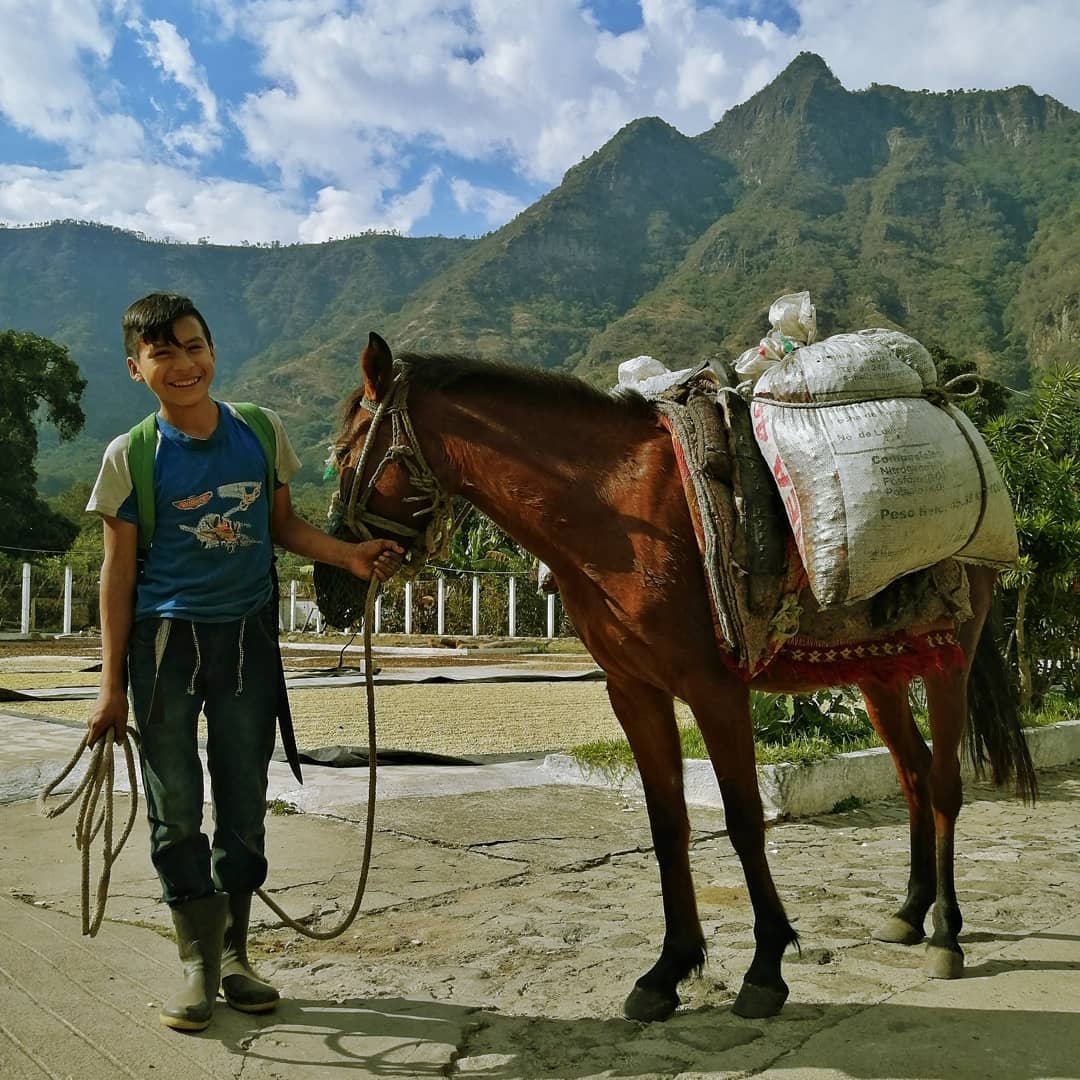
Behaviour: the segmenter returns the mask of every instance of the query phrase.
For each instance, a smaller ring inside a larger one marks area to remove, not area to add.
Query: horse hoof
[[[935,979],[956,979],[963,976],[964,958],[962,951],[932,945],[927,948],[927,959],[926,970],[929,977]]]
[[[674,1013],[680,1001],[677,994],[667,995],[636,984],[624,1003],[624,1015],[627,1019],[642,1022],[653,1022],[666,1020]]]
[[[872,935],[875,940],[906,945],[912,945],[920,943],[924,939],[925,935],[923,930],[912,925],[898,916],[894,916],[889,919],[877,930]]]
[[[788,987],[782,984],[780,988],[757,985],[744,981],[731,1010],[738,1016],[746,1018],[764,1018],[776,1015],[780,1012],[788,996]]]

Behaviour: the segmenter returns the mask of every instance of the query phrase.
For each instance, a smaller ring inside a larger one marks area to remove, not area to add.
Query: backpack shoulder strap
[[[155,526],[155,505],[153,485],[153,473],[157,442],[157,413],[152,413],[128,431],[128,462],[136,502],[138,518],[138,550],[144,554],[150,546]]]
[[[269,502],[273,502],[273,491],[276,474],[276,461],[277,441],[274,426],[264,411],[256,404],[244,402],[231,402],[231,406],[257,437],[266,458]]]
[[[274,499],[274,487],[276,475],[276,460],[277,438],[273,424],[263,410],[256,404],[244,402],[231,402],[231,407],[255,434],[262,448],[266,462],[266,488],[268,516],[272,519]]]

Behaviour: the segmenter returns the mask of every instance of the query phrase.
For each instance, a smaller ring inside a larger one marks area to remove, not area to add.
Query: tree
[[[37,424],[42,409],[48,422],[55,426],[63,440],[75,437],[85,420],[79,401],[87,383],[65,347],[28,331],[0,330],[0,460],[4,464],[0,474],[0,546],[34,551],[67,549],[79,529],[52,509],[38,496],[35,486],[37,477],[34,465],[38,447]]]
[[[472,506],[466,513],[451,541],[447,562],[450,567],[463,572],[492,571],[521,574],[535,572],[536,560],[523,549],[497,525]]]
[[[1049,686],[1059,680],[1075,690],[1080,682],[1080,666],[1074,653],[1080,637],[1080,366],[1050,371],[1032,392],[1027,407],[1018,414],[998,417],[987,424],[984,434],[1012,498],[1015,510],[1020,550],[1018,565],[1001,576],[1009,609],[1010,657],[1015,659],[1022,706],[1038,705]]]

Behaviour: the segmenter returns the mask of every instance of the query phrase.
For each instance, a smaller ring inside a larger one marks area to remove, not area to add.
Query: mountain
[[[76,479],[91,479],[105,442],[151,410],[154,400],[128,377],[120,328],[121,313],[132,300],[158,288],[192,295],[210,325],[220,362],[217,388],[225,397],[254,398],[278,408],[290,418],[290,432],[299,447],[323,445],[339,404],[355,383],[356,337],[337,345],[342,327],[383,325],[410,295],[456,260],[473,242],[440,238],[413,239],[384,235],[362,236],[326,244],[285,247],[229,247],[156,243],[112,227],[65,221],[39,228],[0,228],[0,326],[34,331],[67,345],[89,383],[82,402],[88,421],[80,438],[60,446],[50,428],[42,429],[39,469],[42,490],[53,490]]]
[[[806,52],[767,86],[700,135],[688,138],[655,117],[636,120],[568,172],[559,186],[498,231],[476,240],[363,236],[327,244],[266,248],[163,244],[100,226],[64,222],[40,228],[0,229],[0,324],[36,331],[68,344],[88,379],[86,433],[69,447],[44,437],[39,467],[45,490],[91,476],[104,440],[145,414],[151,402],[126,380],[117,322],[128,301],[157,287],[189,292],[204,311],[216,336],[222,395],[260,400],[281,410],[304,459],[314,464],[334,426],[336,407],[356,381],[356,357],[369,329],[378,329],[398,349],[476,353],[570,371],[609,386],[619,361],[646,351],[676,368],[715,353],[736,355],[763,335],[769,303],[781,293],[810,288],[822,333],[875,325],[899,327],[1020,387],[1034,369],[1074,355],[1080,329],[1080,114],[1026,87],[931,94],[878,85],[856,92],[846,91],[821,58]]]
[[[820,58],[805,53],[771,84],[729,113],[697,141],[736,167],[742,187],[733,211],[709,225],[675,273],[592,340],[579,367],[607,378],[618,359],[634,353],[643,334],[664,342],[670,361],[711,351],[739,352],[767,330],[765,315],[774,296],[808,287],[818,307],[822,333],[873,325],[897,326],[1013,382],[1026,383],[1030,369],[1070,356],[1080,334],[1080,228],[1080,115],[1027,87],[929,95],[879,85],[854,94],[843,89]]]

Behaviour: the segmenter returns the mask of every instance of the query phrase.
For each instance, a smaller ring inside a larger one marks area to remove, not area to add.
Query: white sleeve
[[[119,508],[133,489],[128,458],[128,436],[127,432],[112,440],[105,451],[100,471],[86,507],[87,511],[111,517],[115,517]]]
[[[276,412],[268,408],[259,406],[271,422],[275,431],[276,451],[275,471],[278,481],[283,484],[287,484],[290,480],[300,469],[302,465],[293,448],[280,418]]]

